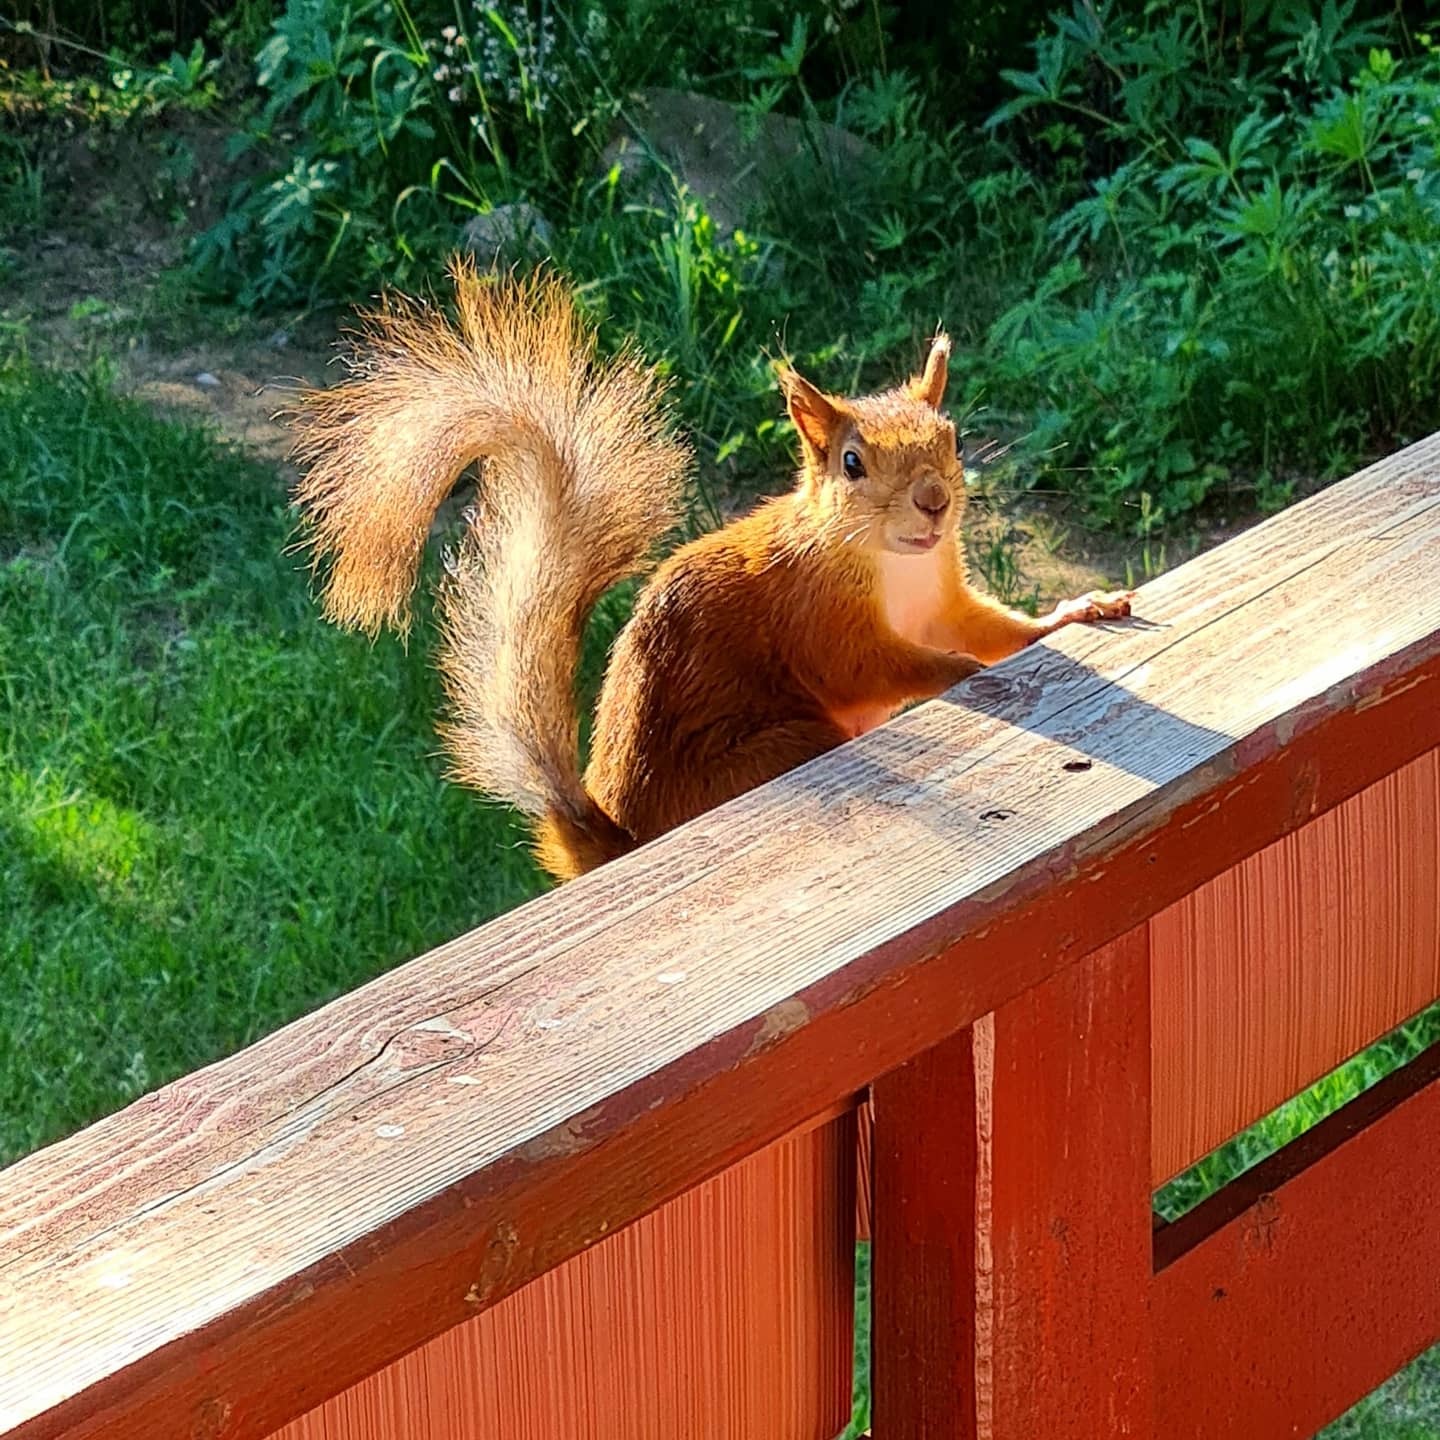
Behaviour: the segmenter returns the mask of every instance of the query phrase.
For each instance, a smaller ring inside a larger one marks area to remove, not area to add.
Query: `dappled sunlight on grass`
[[[541,884],[513,817],[443,783],[432,720],[438,697],[423,641],[410,648],[337,634],[319,622],[296,560],[283,554],[290,527],[277,477],[193,430],[162,423],[109,393],[103,376],[63,377],[14,363],[0,373],[0,815],[0,1163],[89,1121],[165,1081],[211,1060],[535,893]]]
[[[51,774],[28,775],[17,770],[10,773],[7,784],[0,786],[0,818],[16,849],[13,858],[28,869],[28,881],[35,894],[59,902],[93,896],[113,905],[134,903],[143,887],[142,873],[156,846],[155,829],[133,810],[125,809],[104,798],[64,789]]]

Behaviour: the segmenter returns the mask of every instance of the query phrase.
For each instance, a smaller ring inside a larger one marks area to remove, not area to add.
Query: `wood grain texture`
[[[1156,1434],[1174,1440],[1264,1440],[1314,1434],[1440,1337],[1440,1230],[1435,1207],[1440,1193],[1440,1047],[1435,1047],[1178,1221],[1158,1231],[1153,1305],[1156,1384]]]
[[[857,1172],[856,1239],[862,1241],[871,1240],[874,1178],[873,1139],[873,1100],[868,1094],[857,1110]]]
[[[276,1440],[667,1440],[689,1435],[714,1440],[833,1440],[850,1417],[853,1316],[853,1161],[854,1112],[757,1154],[543,1276],[486,1312],[436,1338],[276,1433]]]
[[[1154,975],[1154,1180],[1157,1186],[1440,996],[1440,752],[1432,751],[1211,881],[1154,917],[1150,925]]]
[[[1437,438],[1396,456],[1143,589],[1139,622],[1107,631],[1074,629],[643,850],[404,967],[0,1176],[0,1433],[28,1436],[210,1433],[245,1440],[271,1430],[755,1150],[1132,926],[1440,741],[1440,442]]]
[[[990,1099],[988,1185],[983,1214],[990,1270],[979,1307],[978,1436],[983,1440],[1093,1440],[1097,1436],[1149,1437],[1152,1406],[1148,1311],[1151,1269],[1149,954],[1144,925],[995,1012]]]
[[[875,1201],[872,1255],[872,1366],[874,1433],[878,1440],[975,1440],[976,1426],[977,1277],[980,1259],[981,1130],[991,1118],[979,1108],[993,1057],[992,1027],[988,1016],[876,1081],[874,1088]]]
[[[1432,751],[1203,885],[1151,919],[1153,1035],[1153,1182],[1157,1187],[1440,996],[1440,751]],[[869,1162],[870,1112],[858,1115],[862,1166],[857,1229],[868,1239],[870,1215],[864,1168]]]
[[[1096,1435],[1141,1437],[1151,1434],[1149,1291],[1151,1285],[1149,962],[1146,926],[1142,925],[875,1083],[874,1322],[872,1332],[876,1440],[1092,1440]]]

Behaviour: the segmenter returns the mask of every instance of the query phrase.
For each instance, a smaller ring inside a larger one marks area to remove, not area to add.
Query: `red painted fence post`
[[[1102,1436],[1152,1436],[1151,1381],[1150,996],[1147,928],[1142,925],[875,1084],[873,1384],[875,1440],[1093,1440]]]

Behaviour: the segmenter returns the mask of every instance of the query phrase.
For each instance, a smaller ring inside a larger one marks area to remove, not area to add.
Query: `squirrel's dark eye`
[[[866,471],[858,453],[853,450],[846,450],[842,457],[842,463],[845,476],[852,480],[858,480],[864,478]]]

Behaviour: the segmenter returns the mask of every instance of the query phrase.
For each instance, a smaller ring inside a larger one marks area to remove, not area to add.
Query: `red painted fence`
[[[622,861],[495,921],[0,1174],[0,1436],[210,1440],[601,1440],[831,1440],[849,1415],[853,1239],[873,1221],[876,1437],[1246,1437],[1312,1434],[1440,1334],[1440,1234],[1440,1056],[1427,1054],[1171,1226],[1153,1218],[1153,1188],[1440,994],[1440,436],[1403,452],[1144,588],[1135,624],[1069,632]]]

